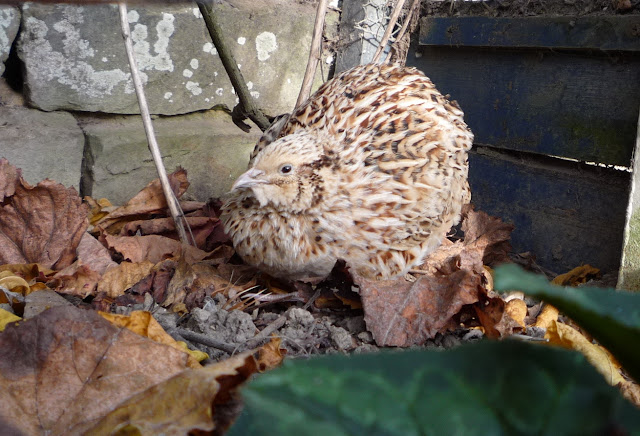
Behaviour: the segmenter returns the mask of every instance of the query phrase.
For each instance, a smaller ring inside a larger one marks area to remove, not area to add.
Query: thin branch
[[[234,354],[237,347],[235,345],[226,343],[210,337],[206,335],[198,333],[182,328],[176,328],[169,331],[170,334],[174,333],[178,335],[186,340],[197,343],[214,348],[224,351],[229,354]]]
[[[244,349],[252,349],[258,346],[262,341],[270,336],[274,332],[282,327],[286,322],[287,317],[286,314],[281,315],[273,322],[266,327],[252,338],[247,341],[243,346]]]
[[[408,11],[402,26],[397,36],[396,35],[395,41],[392,45],[391,50],[397,49],[400,42],[405,35],[411,21],[412,21],[413,15],[419,11],[420,4],[420,0],[414,0]]]
[[[382,54],[385,48],[400,14],[405,0],[398,0],[393,11],[384,34],[373,57],[372,63],[378,63]]]
[[[267,130],[271,123],[262,111],[256,106],[244,79],[242,74],[239,69],[231,51],[227,44],[222,30],[213,11],[212,3],[207,3],[201,0],[197,0],[197,4],[206,24],[208,30],[229,78],[239,99],[243,114],[249,118],[263,131]],[[233,121],[242,121],[237,119]],[[238,115],[235,109],[234,112]]]
[[[328,0],[320,0],[317,7],[312,41],[310,49],[308,61],[301,89],[295,105],[296,108],[309,98],[318,62],[320,58],[323,32]]]
[[[152,155],[164,193],[170,213],[173,219],[181,241],[186,244],[189,244],[184,225],[185,218],[177,199],[170,185],[156,138],[151,120],[150,114],[138,68],[133,53],[133,47],[127,13],[127,7],[125,3],[118,3],[122,32],[125,43],[125,47],[131,71],[132,78],[136,92],[145,131],[147,137],[148,145]]]

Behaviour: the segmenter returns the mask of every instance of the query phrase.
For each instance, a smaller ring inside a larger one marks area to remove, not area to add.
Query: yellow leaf
[[[187,365],[192,368],[200,368],[199,360],[202,360],[200,352],[192,352],[181,345],[172,338],[153,317],[150,312],[142,311],[133,311],[129,316],[100,312],[100,315],[115,325],[121,327],[125,327],[133,332],[162,344],[166,345],[189,354]]]
[[[177,341],[176,344],[185,352],[189,354],[193,357],[199,362],[201,362],[206,359],[210,357],[209,356],[208,354],[199,350],[194,350],[190,349],[186,343],[182,341]]]
[[[286,349],[281,348],[281,339],[274,336],[271,341],[260,348],[256,354],[256,360],[258,369],[260,372],[264,372],[273,369],[281,364],[286,353]]]
[[[546,304],[538,316],[535,323],[535,327],[547,329],[553,323],[558,319],[559,312],[556,308],[548,304]]]
[[[587,264],[577,267],[566,273],[558,276],[552,280],[553,284],[561,286],[576,286],[585,283],[590,279],[598,277],[600,273],[600,270]]]
[[[625,381],[619,372],[620,366],[613,359],[606,349],[600,346],[591,342],[575,329],[565,324],[554,321],[547,329],[545,336],[551,343],[576,350],[583,354],[587,359],[605,378],[608,383],[614,386]]]
[[[505,313],[518,323],[522,328],[526,327],[524,320],[527,315],[527,306],[525,302],[521,299],[516,298],[507,302],[505,308]]]
[[[2,309],[0,309],[0,332],[3,331],[8,324],[14,322],[19,321],[23,318],[21,318],[10,312],[6,310]]]

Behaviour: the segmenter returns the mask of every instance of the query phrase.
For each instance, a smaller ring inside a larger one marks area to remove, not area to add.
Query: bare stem
[[[323,31],[327,7],[328,0],[320,0],[317,6],[313,37],[310,49],[308,61],[301,89],[295,105],[296,108],[309,98],[318,62],[320,57]]]
[[[212,4],[201,0],[196,1],[205,22],[208,30],[229,78],[239,99],[242,111],[249,118],[264,132],[271,124],[263,112],[256,106],[244,79],[233,56],[233,54],[225,40],[224,34],[216,17],[213,11]]]
[[[141,114],[142,120],[147,138],[149,148],[153,158],[168,206],[171,215],[173,219],[181,241],[186,244],[190,244],[183,223],[184,215],[180,208],[178,201],[170,186],[166,171],[155,135],[148,106],[138,68],[133,53],[133,47],[127,13],[127,8],[126,4],[122,2],[118,4],[123,37],[125,42],[126,51],[131,71],[132,78],[136,92]]]
[[[378,63],[382,54],[388,42],[394,27],[397,21],[403,6],[405,0],[398,0],[395,6],[384,34],[375,53],[373,58],[372,63]]]
[[[412,4],[406,16],[402,26],[398,34],[392,47],[397,45],[399,41],[403,38],[412,19],[413,14],[419,12],[420,0],[413,0]]]

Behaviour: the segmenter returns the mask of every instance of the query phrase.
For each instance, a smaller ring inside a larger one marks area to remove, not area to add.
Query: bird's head
[[[251,168],[239,177],[232,186],[232,191],[250,190],[261,206],[268,205],[294,213],[301,212],[313,206],[324,194],[326,187],[326,178],[329,168],[325,147],[327,139],[306,131],[301,131],[284,137],[268,145],[257,155]]]

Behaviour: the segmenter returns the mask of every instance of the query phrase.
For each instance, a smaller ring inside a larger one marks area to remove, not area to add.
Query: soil
[[[425,0],[422,5],[422,15],[451,16],[478,16],[501,17],[536,16],[573,16],[627,14],[640,14],[640,0],[512,0],[464,1],[439,0]]]

